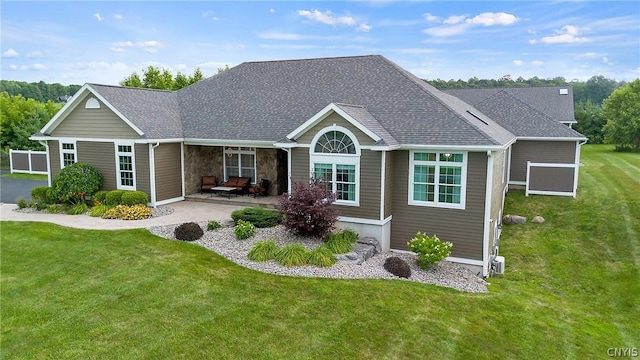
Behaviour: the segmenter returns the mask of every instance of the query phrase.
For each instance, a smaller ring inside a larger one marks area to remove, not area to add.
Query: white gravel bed
[[[381,279],[393,279],[426,283],[453,288],[467,292],[487,292],[487,283],[468,269],[460,265],[444,261],[428,270],[424,270],[417,266],[414,255],[406,253],[387,252],[378,254],[360,265],[355,265],[340,261],[331,267],[323,268],[312,266],[284,267],[274,261],[262,262],[249,261],[247,254],[256,242],[264,240],[274,240],[279,247],[296,242],[310,249],[318,247],[322,240],[292,236],[282,225],[271,228],[258,228],[255,235],[245,240],[237,240],[233,232],[233,227],[225,227],[212,231],[206,231],[201,239],[193,242],[213,251],[242,266],[267,273],[290,276],[356,279],[370,278]],[[409,279],[397,277],[385,270],[383,266],[386,259],[391,256],[397,256],[403,258],[411,267],[411,275]],[[175,239],[174,232],[176,225],[160,226],[148,228],[153,234],[169,239]],[[207,222],[199,223],[202,228],[206,230]]]

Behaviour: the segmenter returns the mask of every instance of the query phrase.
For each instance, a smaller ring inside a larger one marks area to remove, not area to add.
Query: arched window
[[[311,143],[310,152],[310,159],[311,175],[313,178],[322,179],[330,190],[337,195],[336,204],[351,205],[359,206],[359,185],[360,151],[359,143],[352,132],[345,128],[336,125],[323,129],[318,132]]]
[[[350,136],[341,131],[333,130],[332,131],[328,131],[322,134],[316,142],[314,151],[317,153],[324,153],[347,154],[356,154],[356,151],[354,143]]]

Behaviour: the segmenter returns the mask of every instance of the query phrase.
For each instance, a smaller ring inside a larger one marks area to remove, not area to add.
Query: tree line
[[[53,102],[66,101],[62,99],[67,96],[71,96],[77,92],[81,87],[81,85],[67,85],[67,86],[56,83],[50,84],[43,81],[29,83],[20,81],[0,80],[0,92],[5,92],[11,96],[20,95],[27,99],[32,99],[38,102],[42,102],[53,101]]]

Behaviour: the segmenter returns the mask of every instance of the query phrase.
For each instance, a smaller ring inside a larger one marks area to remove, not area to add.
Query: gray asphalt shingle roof
[[[501,91],[504,91],[517,98],[553,119],[559,122],[575,122],[573,98],[573,90],[571,86],[568,85],[564,86],[526,87],[483,88],[455,89],[447,89],[442,91],[455,96],[472,105],[474,105],[491,96]],[[566,94],[561,94],[561,90],[566,90]]]
[[[559,122],[573,120],[571,87],[480,89],[461,89],[440,91],[382,56],[356,56],[349,57],[253,62],[247,62],[175,92],[100,85],[90,85],[145,133],[146,138],[172,138],[282,142],[285,136],[330,104],[335,104],[382,138],[379,144],[398,145],[491,146],[508,144],[515,136],[561,137],[583,137]],[[559,88],[569,88],[569,95],[559,95]]]
[[[494,94],[486,98],[475,105],[479,109],[496,121],[507,130],[519,137],[536,137],[559,138],[584,138],[583,135],[563,124],[553,119],[512,95],[505,91],[499,91]]]
[[[153,139],[183,138],[182,126],[176,92],[159,90],[124,87],[93,84],[88,84],[120,112],[124,116],[144,132],[144,138]]]

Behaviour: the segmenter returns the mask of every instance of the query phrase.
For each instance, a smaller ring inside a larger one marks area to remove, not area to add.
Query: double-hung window
[[[117,180],[117,188],[125,190],[135,190],[135,167],[134,144],[129,144],[115,143],[116,151],[116,158],[117,172],[116,176]]]
[[[225,179],[232,177],[246,177],[250,178],[252,182],[256,182],[256,152],[254,147],[227,147],[224,149]]]
[[[416,205],[444,207],[464,209],[465,205],[466,189],[466,169],[467,153],[439,152],[428,152],[410,151],[409,188],[409,204]]]
[[[337,198],[336,204],[351,205],[359,205],[359,172],[360,158],[359,147],[353,134],[346,129],[339,127],[330,127],[329,130],[325,130],[318,133],[312,143],[310,151],[311,169],[312,178],[320,179],[326,185],[327,189],[335,193]]]
[[[76,142],[68,142],[60,141],[60,149],[61,169],[69,165],[76,163],[77,161]]]

